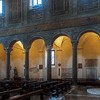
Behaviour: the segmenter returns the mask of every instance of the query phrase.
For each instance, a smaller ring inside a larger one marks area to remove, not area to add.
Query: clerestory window
[[[42,5],[42,0],[30,0],[30,6],[33,7]]]
[[[2,0],[0,0],[0,14],[2,14]]]

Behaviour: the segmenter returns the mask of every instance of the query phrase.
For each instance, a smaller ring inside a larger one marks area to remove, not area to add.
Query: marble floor
[[[72,88],[71,91],[70,89],[68,93],[61,94],[60,96],[56,98],[57,97],[54,97],[44,96],[44,100],[100,100],[100,95],[95,95],[87,93],[87,89],[91,88],[89,89],[93,88],[97,88],[95,87],[88,86],[86,87],[79,86],[76,88]],[[38,96],[34,96],[29,100],[40,100],[40,97]]]
[[[76,88],[72,88],[69,92],[70,93],[65,93],[65,94],[57,98],[53,98],[45,99],[46,100],[100,100],[100,95],[94,95],[87,93],[87,88],[89,87],[80,87]],[[91,87],[90,87],[88,88],[93,88]]]

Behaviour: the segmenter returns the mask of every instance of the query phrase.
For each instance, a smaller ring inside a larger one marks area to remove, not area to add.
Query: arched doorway
[[[44,80],[45,76],[44,72],[45,74],[45,43],[43,39],[36,39],[33,41],[32,42],[29,52],[29,78],[35,80]]]
[[[70,38],[66,36],[62,36],[62,35],[58,37],[57,37],[54,42],[53,44],[53,48],[55,51],[55,67],[52,67],[52,78],[72,78],[72,46]]]
[[[3,46],[0,42],[0,80],[7,78],[6,77],[6,54]]]
[[[87,32],[80,37],[77,49],[78,55],[78,78],[94,79],[97,79],[95,78],[100,77],[100,69],[99,65],[100,59],[100,37],[94,32]]]
[[[13,78],[14,76],[14,69],[16,68],[18,76],[16,77],[25,78],[24,73],[24,71],[25,67],[24,69],[25,61],[25,56],[23,44],[19,41],[16,41],[12,42],[13,46],[12,44],[12,49],[10,53],[10,66],[11,68],[10,73],[10,77]]]

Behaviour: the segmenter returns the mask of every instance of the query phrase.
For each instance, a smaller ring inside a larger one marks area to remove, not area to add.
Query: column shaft
[[[51,81],[51,46],[48,46],[47,49],[47,81]]]
[[[25,80],[29,80],[29,50],[26,50],[25,53]]]
[[[6,79],[9,80],[10,78],[10,51],[7,47],[6,52]]]
[[[72,44],[72,83],[73,85],[77,85],[77,44],[78,43],[74,42]]]

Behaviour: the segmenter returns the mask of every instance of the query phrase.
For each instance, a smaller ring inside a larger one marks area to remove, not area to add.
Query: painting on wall
[[[97,9],[99,7],[98,4],[99,6],[99,1],[97,0],[79,0],[77,1],[78,7],[78,12],[81,12],[93,10]]]
[[[82,63],[78,63],[78,68],[82,68]]]
[[[43,65],[39,65],[39,69],[43,69]]]
[[[96,59],[85,59],[85,67],[97,67],[98,63],[98,60]]]
[[[69,0],[52,0],[52,11],[53,15],[55,15],[64,14],[69,12]]]

